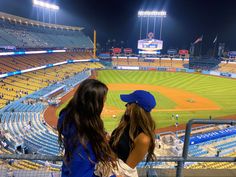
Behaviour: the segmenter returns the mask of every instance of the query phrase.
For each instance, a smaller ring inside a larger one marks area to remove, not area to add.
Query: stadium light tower
[[[45,2],[37,0],[33,0],[33,4],[36,6],[40,6],[41,7],[50,9],[55,10],[59,10],[60,9],[59,6],[58,6],[54,4],[52,4]]]
[[[39,0],[33,0],[33,5],[37,7],[37,20],[39,20],[39,9],[42,9],[43,13],[42,16],[43,14],[43,21],[44,23],[45,9],[49,10],[48,11],[49,17],[49,22],[50,24],[51,11],[55,13],[55,24],[56,22],[56,14],[59,9],[60,9],[58,5],[54,4],[53,4]]]
[[[140,38],[141,40],[141,35],[142,31],[141,33],[142,27],[142,20],[143,18],[147,18],[147,33],[148,35],[149,19],[150,18],[154,18],[154,27],[153,31],[155,34],[155,30],[156,18],[161,18],[160,33],[160,39],[161,41],[162,29],[163,17],[164,19],[167,15],[167,12],[165,11],[144,11],[140,10],[142,11],[138,11],[138,17],[141,18],[140,33]]]
[[[138,17],[166,17],[167,14],[166,11],[138,11]]]

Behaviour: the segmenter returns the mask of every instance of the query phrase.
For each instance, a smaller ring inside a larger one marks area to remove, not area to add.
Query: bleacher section
[[[228,157],[235,157],[236,153],[236,126],[232,126],[227,128],[224,126],[216,126],[214,131],[210,130],[207,132],[205,132],[205,129],[209,129],[209,127],[203,126],[202,128],[202,132],[197,133],[199,134],[191,137],[190,142],[199,142],[195,144],[190,143],[189,148],[188,156],[195,157],[214,157],[218,156],[223,157],[227,156]],[[171,132],[156,137],[161,137],[156,139],[156,143],[155,154],[157,156],[182,156],[183,142],[183,138],[179,139]],[[236,165],[234,163],[218,162],[220,163],[214,162],[205,162],[197,163],[189,162],[184,164],[187,169],[236,169]],[[153,166],[155,168],[161,169],[165,168],[170,169],[170,168],[175,169],[176,164],[168,162],[149,162],[145,165]],[[146,162],[145,161],[139,163],[137,167],[140,168],[144,167]],[[180,153],[178,154],[175,153],[176,149],[178,149]],[[201,126],[195,129],[200,131]],[[201,138],[200,139],[195,138]]]
[[[223,62],[219,64],[217,70],[223,72],[227,72],[236,73],[236,63],[234,62]]]
[[[215,157],[216,156],[225,157],[223,156],[231,157],[235,157],[236,153],[236,127],[235,126],[227,128],[220,130],[214,131],[198,135],[191,138],[190,143],[194,141],[198,143],[194,145],[190,145],[189,151],[190,155],[197,156]],[[236,169],[236,165],[234,163],[218,162],[220,163],[212,162],[202,162],[200,163],[193,163],[187,164],[187,168],[194,169]]]
[[[23,97],[36,91],[40,89],[48,86],[57,82],[61,82],[60,87],[64,84],[69,84],[67,85],[75,86],[78,82],[74,83],[76,80],[76,78],[70,76],[74,76],[78,73],[85,70],[95,68],[99,68],[103,67],[100,63],[78,62],[80,63],[75,63],[62,65],[50,68],[35,71],[9,77],[1,79],[0,82],[0,94],[1,97],[0,102],[0,108],[4,107],[7,103],[8,105],[10,101],[13,101]],[[79,54],[79,58],[77,54],[77,59],[85,59],[80,57],[84,55]],[[49,61],[48,59],[49,62],[53,62],[53,58],[52,55]],[[70,53],[68,54],[64,54],[65,56],[74,55]],[[83,56],[88,57],[91,56],[88,54]],[[38,61],[38,64],[40,64],[40,61]],[[45,57],[43,54],[42,58]],[[57,89],[60,86],[58,85]],[[70,80],[66,79],[70,78]],[[21,58],[21,56],[18,57]],[[65,60],[65,58],[62,59]]]
[[[200,163],[195,163],[191,165],[187,166],[187,169],[236,169],[236,167],[235,163],[223,162],[215,163],[217,162],[202,162]],[[236,156],[236,152],[234,152],[227,155],[229,157],[234,157]]]
[[[189,68],[192,69],[197,69],[208,70],[212,70],[216,68],[220,63],[221,62],[221,58],[215,58],[204,56],[200,57],[190,57],[189,62]]]
[[[21,97],[15,99],[14,101],[0,109],[0,114],[1,130],[4,130],[6,141],[9,146],[10,151],[7,153],[11,153],[19,147],[28,153],[36,153],[48,155],[60,155],[57,134],[43,122],[43,112],[48,105],[47,99],[42,101],[41,98],[47,98],[48,93],[62,86],[65,91],[69,90],[83,80],[87,78],[91,75],[90,69],[103,67],[100,63],[93,63],[85,62],[81,63],[78,63],[65,65],[58,68],[50,68],[43,71],[38,71],[33,74],[31,73],[21,74],[16,83],[21,83],[21,78],[31,78],[33,82],[39,80],[44,79],[43,75],[47,80],[52,81],[52,83],[44,81],[43,80],[41,84],[46,82],[48,86],[37,87],[38,91],[31,93],[33,94],[28,93]],[[39,164],[44,163],[40,161],[36,163],[29,161],[18,161],[9,167],[12,169],[36,170],[46,167]],[[49,171],[59,171],[60,164],[55,164],[49,167]],[[15,86],[13,85],[8,85],[4,78],[3,83],[5,84],[4,87]],[[21,86],[16,86],[14,88],[20,87]],[[29,77],[33,75],[35,77]],[[12,91],[12,88],[9,89]]]
[[[224,137],[225,137],[236,134],[236,130],[235,127],[231,127],[229,128],[228,128],[221,130],[214,131],[207,133],[196,135],[192,136],[190,139],[190,144],[192,145],[201,143],[208,142],[212,140],[218,139]],[[182,140],[184,139],[183,137]]]
[[[68,60],[75,60],[88,59],[92,58],[92,54],[89,52],[65,52],[67,53],[62,53],[56,54],[58,53],[46,54],[24,55],[20,56],[0,56],[0,74],[3,73],[15,71],[19,70],[23,70],[35,67],[44,66],[42,65],[52,64],[65,61]]]
[[[10,142],[12,143],[12,147],[15,147],[23,141],[29,148],[32,153],[36,151],[45,154],[57,155],[59,152],[57,140],[55,133],[49,131],[47,127],[42,123],[42,113],[45,108],[48,105],[47,98],[46,101],[41,101],[41,98],[43,98],[51,92],[59,87],[63,86],[63,89],[69,90],[80,82],[86,78],[90,76],[90,68],[99,68],[103,66],[101,64],[85,62],[83,63],[69,64],[59,68],[60,73],[55,72],[54,68],[50,68],[41,73],[39,72],[35,74],[35,77],[32,77],[33,81],[41,78],[42,75],[49,79],[53,83],[48,82],[49,86],[43,87],[41,90],[38,86],[36,92],[32,90],[32,94],[30,93],[31,91],[26,84],[21,87],[22,92],[29,92],[27,96],[18,98],[14,97],[10,100],[17,100],[5,106],[0,112],[1,116],[1,122],[3,127],[9,134]],[[7,88],[9,88],[12,92],[16,88],[20,87],[19,85],[15,86],[13,82],[12,85],[7,83],[4,78],[3,82]],[[26,73],[21,76],[25,77],[29,77]],[[20,77],[19,79],[16,83],[20,83]],[[51,78],[47,77],[51,74]],[[64,74],[68,72],[68,75]],[[11,86],[14,86],[12,89]]]
[[[185,60],[179,59],[164,58],[158,59],[159,58],[151,59],[140,59],[136,57],[128,58],[127,57],[119,58],[114,57],[113,56],[112,61],[113,66],[129,66],[152,67],[160,67],[177,68],[184,68],[188,67],[188,59],[183,59]]]
[[[0,46],[14,46],[17,48],[55,48],[87,48],[85,49],[93,48],[93,44],[89,37],[83,34],[81,30],[73,30],[68,27],[67,29],[57,28],[57,26],[43,24],[42,26],[33,23],[29,25],[28,23],[22,23],[17,21],[5,19],[6,18],[0,18]]]

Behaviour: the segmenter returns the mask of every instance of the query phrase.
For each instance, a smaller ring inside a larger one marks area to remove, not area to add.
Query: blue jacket
[[[72,157],[70,160],[69,164],[65,164],[63,161],[62,170],[62,177],[96,177],[94,174],[95,166],[97,162],[96,158],[91,145],[88,141],[87,145],[87,149],[91,160],[89,160],[86,151],[85,153],[85,149],[79,141],[78,144],[78,145],[75,151],[73,152]],[[70,137],[74,135],[75,131],[75,126],[71,124],[70,128],[66,129],[64,129],[62,133],[65,139],[65,142],[69,144],[70,142],[67,141],[67,137]],[[60,126],[62,125],[65,114],[63,114],[59,117],[58,124]],[[93,162],[90,161],[92,160]],[[111,176],[114,177],[116,176]]]

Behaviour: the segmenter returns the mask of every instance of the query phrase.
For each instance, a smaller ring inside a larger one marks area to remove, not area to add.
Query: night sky
[[[109,39],[111,41],[110,45],[128,47],[137,48],[137,40],[139,39],[140,25],[140,20],[137,16],[138,10],[167,10],[167,17],[163,21],[163,25],[162,38],[164,42],[164,51],[170,48],[184,49],[189,49],[190,43],[194,42],[199,37],[203,34],[203,47],[206,51],[212,47],[214,38],[218,35],[218,43],[221,42],[226,44],[226,48],[230,50],[236,50],[236,0],[50,0],[50,2],[55,2],[60,6],[60,10],[57,15],[57,23],[68,25],[85,27],[84,32],[92,38],[92,32],[95,28],[97,32],[97,41],[101,44],[102,48],[106,48],[106,44]],[[0,0],[0,11],[1,11],[28,18],[36,19],[36,10],[32,6],[32,0]],[[159,32],[160,22],[158,18],[156,25],[155,37],[159,39]],[[144,38],[146,31],[146,25],[143,23],[142,38]],[[153,27],[149,26],[149,31],[153,31]]]

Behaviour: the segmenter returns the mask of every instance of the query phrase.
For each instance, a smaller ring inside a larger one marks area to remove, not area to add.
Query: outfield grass
[[[206,75],[196,74],[168,72],[146,71],[135,71],[113,70],[104,70],[102,71],[98,71],[98,79],[107,84],[115,83],[116,84],[132,83],[135,84],[146,84],[180,89],[194,93],[211,100],[221,107],[221,110],[211,111],[183,111],[179,112],[175,111],[167,112],[153,112],[152,114],[157,124],[157,127],[164,127],[174,125],[175,121],[171,119],[171,114],[179,114],[179,123],[186,123],[189,119],[194,118],[208,118],[211,114],[212,118],[229,115],[236,114],[236,93],[235,89],[236,87],[236,80],[225,78],[217,77]],[[120,109],[125,109],[124,103],[120,101],[119,97],[120,93],[129,93],[133,91],[131,87],[130,90],[120,92],[118,91],[109,91],[108,97],[106,103],[107,105],[111,106],[115,106]],[[152,92],[155,96],[157,100],[157,108],[161,108],[170,109],[176,106],[175,102],[167,98],[159,93]],[[105,126],[109,132],[117,125],[121,113],[116,120],[109,117],[104,118]]]
[[[236,114],[236,80],[232,79],[210,76],[209,75],[193,74],[177,72],[168,72],[146,71],[137,71],[115,70],[102,70],[98,72],[98,79],[107,84],[126,84],[124,83],[131,84],[145,84],[158,86],[162,86],[170,88],[175,88],[180,89],[194,93],[211,100],[221,107],[221,110],[211,111],[180,111],[158,112],[151,112],[157,124],[157,128],[165,127],[167,126],[174,125],[175,121],[171,119],[171,114],[179,114],[179,123],[186,123],[189,119],[196,118],[209,118],[209,116],[216,117],[231,115]],[[115,107],[119,109],[124,110],[125,108],[124,103],[119,99],[119,95],[129,93],[133,91],[132,87],[128,90],[120,91],[109,90],[105,105]],[[175,109],[176,103],[160,93],[152,91],[150,91],[155,97],[157,101],[157,109]],[[111,116],[107,117],[104,117],[105,126],[108,131],[112,131],[116,127],[123,112],[123,110],[114,120]],[[58,113],[68,102],[67,102],[60,106],[56,113]]]

